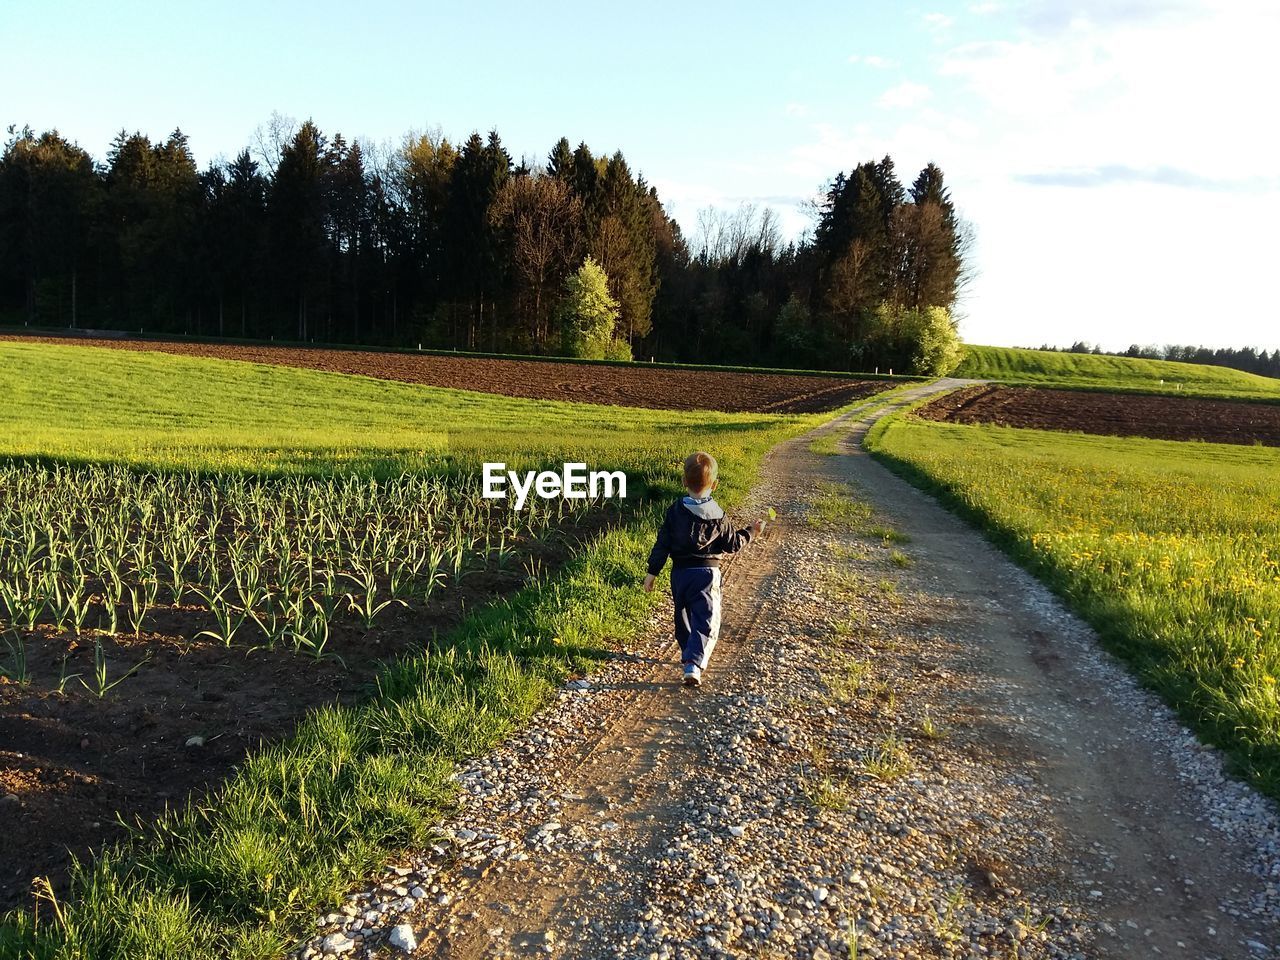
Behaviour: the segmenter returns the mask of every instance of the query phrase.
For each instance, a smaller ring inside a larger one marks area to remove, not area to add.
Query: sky
[[[972,277],[958,307],[962,337],[972,343],[1030,346],[1086,340],[1114,350],[1136,343],[1280,347],[1280,304],[1264,281],[1280,260],[1280,188],[1274,96],[1280,89],[1280,4],[1270,0],[932,0],[921,3],[657,2],[623,8],[597,3],[274,2],[200,4],[5,0],[0,10],[0,123],[57,129],[101,160],[115,132],[139,130],[159,139],[180,125],[201,164],[237,154],[274,112],[378,143],[397,143],[408,130],[438,129],[455,141],[495,127],[515,157],[542,158],[560,136],[586,141],[597,154],[621,149],[691,236],[701,207],[772,206],[792,238],[812,228],[807,205],[836,173],[889,153],[907,183],[929,161],[942,167],[958,210],[973,229]]]

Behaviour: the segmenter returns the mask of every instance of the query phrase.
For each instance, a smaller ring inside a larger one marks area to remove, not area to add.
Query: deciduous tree
[[[609,277],[594,259],[588,256],[579,268],[566,279],[563,296],[558,310],[564,354],[570,356],[602,360],[610,355],[615,338],[615,327],[620,313],[618,301],[609,293]]]
[[[562,283],[571,263],[577,259],[583,240],[581,201],[572,191],[567,181],[547,173],[509,179],[498,192],[490,209],[490,218],[500,233],[521,288],[517,300],[524,304],[530,346],[536,349],[546,345],[549,331],[545,298],[545,291]]]

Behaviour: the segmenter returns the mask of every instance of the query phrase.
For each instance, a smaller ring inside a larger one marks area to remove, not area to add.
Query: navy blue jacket
[[[752,540],[752,527],[735,529],[726,517],[722,508],[711,499],[700,503],[689,497],[684,497],[671,505],[657,534],[656,541],[648,559],[648,573],[655,576],[660,573],[669,555],[674,569],[697,567],[719,567],[720,556],[737,552]]]

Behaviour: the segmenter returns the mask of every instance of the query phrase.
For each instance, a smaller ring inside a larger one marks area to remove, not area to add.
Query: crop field
[[[989,423],[1003,426],[1176,440],[1199,440],[1208,442],[1280,446],[1280,405],[1193,397],[1158,396],[984,385],[954,391],[915,411],[921,418],[943,422],[972,424]]]
[[[609,510],[586,511],[586,501],[535,501],[519,513],[483,499],[475,482],[426,476],[257,479],[133,473],[122,467],[57,467],[0,465],[0,663],[4,769],[0,769],[0,794],[23,797],[23,831],[7,839],[1,903],[17,903],[32,876],[59,873],[67,848],[84,849],[115,834],[114,818],[159,812],[172,797],[226,774],[257,741],[279,738],[279,727],[305,708],[336,699],[351,702],[381,660],[409,648],[415,639],[457,625],[463,607],[512,590],[611,519]],[[108,767],[85,757],[91,756],[111,755]]]
[[[625,365],[424,353],[386,352],[260,345],[214,344],[118,339],[0,337],[0,341],[89,346],[104,349],[166,353],[181,356],[224,359],[365,376],[408,383],[493,393],[507,396],[656,409],[791,413],[817,412],[835,409],[883,389],[883,381],[851,376],[702,369],[697,371],[671,366]]]
[[[691,448],[709,447],[722,463],[722,498],[730,504],[747,488],[766,449],[821,419],[813,416],[642,410],[510,398],[287,367],[56,344],[2,342],[0,357],[0,717],[0,898],[17,909],[0,922],[0,956],[265,957],[283,952],[319,907],[334,905],[349,884],[398,848],[425,842],[451,795],[453,762],[491,745],[539,706],[567,674],[628,640],[654,600],[638,590],[655,511],[678,484],[678,463]],[[479,497],[479,462],[505,459],[510,467],[549,466],[570,458],[629,472],[629,500],[565,506],[560,499],[518,512]]]
[[[964,358],[952,376],[987,380],[1016,385],[1174,394],[1273,401],[1280,400],[1280,380],[1223,367],[1146,359],[974,345],[966,345]]]
[[[935,492],[986,528],[1098,629],[1105,640],[1207,740],[1224,748],[1245,777],[1273,796],[1280,796],[1280,464],[1280,451],[1266,448],[1068,435],[998,427],[930,423],[908,417],[884,422],[869,437],[875,453],[914,482]]]

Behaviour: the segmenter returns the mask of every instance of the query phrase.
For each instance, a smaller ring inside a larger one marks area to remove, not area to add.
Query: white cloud
[[[889,109],[908,109],[921,105],[932,97],[932,90],[926,85],[909,81],[905,81],[890,88],[881,95],[877,102],[878,106]]]
[[[859,55],[855,54],[848,57],[848,62],[852,64],[860,64],[877,69],[885,69],[893,67],[897,65],[896,61],[877,55]]]
[[[972,3],[967,8],[968,12],[977,16],[988,16],[1004,9],[1000,3],[987,0],[987,2]]]
[[[1112,164],[1141,168],[1175,167],[1208,180],[1239,179],[1272,174],[1273,131],[1261,118],[1273,112],[1272,93],[1280,84],[1280,71],[1271,49],[1280,18],[1277,10],[1248,17],[1167,16],[1100,27],[1081,22],[1061,33],[1024,33],[1017,39],[966,43],[945,53],[937,70],[954,87],[960,113],[982,118],[1001,162],[1024,173],[1063,168],[1089,168]]]
[[[658,177],[652,181],[668,212],[679,221],[687,239],[691,238],[696,227],[699,212],[709,207],[733,211],[746,202],[761,208],[768,207],[778,215],[783,233],[790,238],[798,237],[812,229],[812,223],[806,206],[812,197],[801,195],[758,195],[733,192],[723,177],[718,186],[712,187],[703,182]],[[811,183],[816,184],[821,179],[814,177]],[[740,180],[734,183],[739,185],[744,182]],[[760,182],[757,177],[752,182]]]
[[[950,28],[955,22],[953,17],[939,12],[925,13],[922,18],[926,26],[932,29],[941,31]]]
[[[1151,25],[1175,22],[1216,10],[1209,0],[1073,0],[1065,3],[1061,0],[1026,0],[1016,11],[1022,24],[1031,30],[1051,33],[1083,26],[1107,28],[1124,25]],[[1230,0],[1230,5],[1241,13],[1249,3],[1265,3],[1271,0]],[[1228,4],[1218,3],[1218,12],[1225,12]]]
[[[1250,285],[1224,282],[1223,278],[1271,275],[1280,252],[1273,225],[1280,216],[1280,184],[1274,164],[1273,97],[1280,84],[1280,61],[1271,49],[1280,30],[1280,3],[1248,0],[1214,4],[1189,0],[1079,0],[1032,0],[997,16],[964,25],[986,39],[940,47],[932,75],[913,66],[914,82],[882,93],[878,103],[908,112],[859,113],[857,121],[814,123],[810,140],[792,149],[781,169],[803,182],[819,182],[858,163],[891,154],[906,182],[929,160],[942,166],[960,211],[976,227],[975,279],[963,308],[962,334],[972,341],[1029,345],[1086,339],[1122,349],[1131,342],[1206,342],[1216,345],[1277,346],[1274,312],[1259,308]]]
[[[1096,187],[1127,183],[1158,185],[1204,191],[1242,193],[1262,193],[1280,190],[1280,177],[1218,178],[1209,177],[1171,166],[1139,168],[1123,164],[1106,164],[1095,167],[1046,170],[1041,172],[1016,174],[1013,178],[1022,183],[1041,186]]]
[[[811,111],[808,105],[802,103],[792,102],[788,102],[784,108],[786,115],[797,117],[805,117],[809,115]]]
[[[1117,350],[1134,343],[1200,343],[1275,348],[1278,336],[1274,321],[1258,305],[1249,284],[1225,283],[1223,278],[1265,276],[1274,270],[1275,244],[1268,244],[1255,224],[1271,222],[1280,212],[1280,193],[1262,197],[1183,191],[1172,197],[1166,186],[1120,184],[1085,190],[1063,187],[1002,186],[990,189],[954,188],[977,229],[982,271],[973,286],[962,334],[971,342],[1035,346],[1042,342],[1065,344],[1083,338]]]

